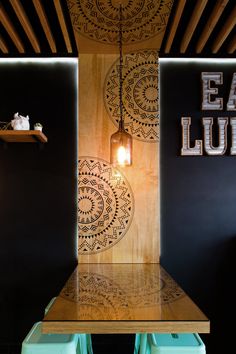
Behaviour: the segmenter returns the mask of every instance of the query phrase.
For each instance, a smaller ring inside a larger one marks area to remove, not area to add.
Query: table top
[[[196,305],[159,264],[79,264],[66,283],[56,300],[43,320],[43,333],[132,333],[155,332],[188,332],[209,333],[209,320]]]

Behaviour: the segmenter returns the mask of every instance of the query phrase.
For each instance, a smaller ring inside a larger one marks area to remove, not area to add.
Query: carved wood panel
[[[159,103],[158,99],[159,95],[158,84],[158,58],[157,51],[153,50],[151,51],[141,51],[125,55],[122,69],[123,89],[123,108],[125,120],[125,129],[131,134],[133,138],[147,142],[156,142],[159,137]],[[117,127],[120,118],[119,101],[119,59],[111,67],[106,78],[104,89],[104,99],[108,114]]]
[[[81,54],[79,64],[79,129],[78,144],[79,148],[78,211],[78,249],[80,263],[157,263],[159,259],[159,180],[158,171],[159,151],[158,134],[156,129],[156,139],[137,139],[133,130],[133,163],[131,167],[113,168],[110,164],[110,137],[117,129],[115,122],[108,113],[106,105],[105,89],[110,71],[117,59],[117,55],[105,55]],[[134,53],[130,62],[133,66],[132,77],[137,72],[137,82],[133,84],[137,93],[141,97],[140,91],[144,89],[146,82],[155,99],[149,106],[145,114],[153,114],[157,128],[158,124],[157,86],[152,83],[157,81],[157,75],[158,67],[156,53],[149,51],[144,53]],[[143,108],[140,100],[139,113]],[[151,111],[155,109],[155,114]]]
[[[68,4],[73,25],[75,31],[88,38],[102,43],[111,44],[118,42],[119,28],[119,11],[120,1],[116,0],[69,0]],[[160,32],[164,31],[173,1],[171,0],[166,1],[162,0],[139,0],[138,2],[135,0],[122,0],[122,7],[123,9],[122,14],[123,40],[125,44],[143,41],[155,36]]]
[[[79,245],[79,254],[92,254],[106,250],[115,245],[126,233],[132,220],[134,209],[134,203],[133,194],[130,186],[123,174],[111,166],[107,161],[94,157],[80,157],[78,167],[78,223]]]

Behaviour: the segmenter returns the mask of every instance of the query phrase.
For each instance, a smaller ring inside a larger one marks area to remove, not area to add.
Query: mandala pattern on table
[[[134,269],[127,267],[125,269],[125,277],[123,272],[114,272],[114,266],[111,270],[110,277],[116,280],[115,281],[123,290],[126,293],[127,301],[130,307],[142,308],[147,307],[153,307],[154,305],[171,303],[179,299],[185,295],[183,291],[162,268],[159,274],[154,268],[153,272],[147,271],[146,272],[145,265],[142,265],[139,270],[137,264]],[[106,271],[106,275],[109,279],[109,271],[110,270]],[[146,266],[149,268],[149,265]]]
[[[166,271],[162,268],[161,270],[160,277],[161,281],[163,284],[163,290],[161,293],[161,298],[160,300],[162,304],[166,304],[171,303],[185,296],[186,296],[185,292],[181,289],[177,283],[173,281],[173,280]]]
[[[68,281],[66,285],[60,294],[61,297],[73,302],[79,303],[79,306],[77,310],[80,320],[86,319],[87,320],[95,320],[98,318],[101,320],[113,320],[122,319],[126,320],[130,318],[129,310],[126,295],[120,287],[108,278],[101,274],[86,272],[78,273],[74,273]],[[79,285],[75,288],[75,284]],[[79,288],[79,292],[75,290]]]
[[[115,245],[126,233],[132,220],[134,209],[134,203],[132,191],[128,182],[121,172],[114,168],[107,161],[92,157],[80,157],[78,167],[78,223],[79,245],[79,254],[91,254],[103,251]]]
[[[167,305],[183,298],[186,294],[162,268],[159,273],[158,267],[151,272],[145,269],[145,265],[140,267],[137,264],[132,267],[128,267],[124,264],[100,265],[89,265],[89,268],[94,268],[94,270],[90,269],[86,271],[79,268],[86,268],[86,264],[82,264],[70,277],[59,296],[72,302],[79,303],[77,310],[80,319],[91,319],[89,320],[103,319],[113,320],[120,319],[127,320],[142,308],[151,308],[156,309],[160,305]]]
[[[67,2],[74,30],[88,38],[96,41],[108,44],[113,44],[118,42],[119,32],[120,14],[119,10],[120,2],[119,0],[67,0]],[[122,35],[123,43],[126,44],[135,43],[146,40],[164,31],[173,4],[173,0],[122,0]]]
[[[154,142],[158,141],[159,135],[159,102],[158,98],[159,94],[158,85],[158,56],[156,51],[151,50],[132,53],[125,55],[122,69],[123,87],[123,111],[125,123],[125,129],[135,138],[147,142]],[[117,127],[120,118],[119,85],[119,60],[113,64],[106,77],[104,88],[104,100],[107,111],[110,117]]]

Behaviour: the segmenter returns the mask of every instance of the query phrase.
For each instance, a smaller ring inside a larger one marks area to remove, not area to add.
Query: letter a
[[[229,97],[227,104],[227,110],[230,111],[235,111],[236,109],[236,73],[234,73],[233,76],[230,92]]]

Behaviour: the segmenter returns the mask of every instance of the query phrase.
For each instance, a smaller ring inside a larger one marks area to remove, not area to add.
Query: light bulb
[[[111,164],[114,166],[119,166],[119,165],[123,167],[126,166],[130,166],[132,163],[132,139],[131,135],[126,132],[122,130],[119,130],[111,136],[110,142]]]
[[[117,151],[117,160],[119,165],[123,165],[123,166],[127,164],[129,165],[130,163],[130,156],[129,152],[124,146],[120,146]]]

